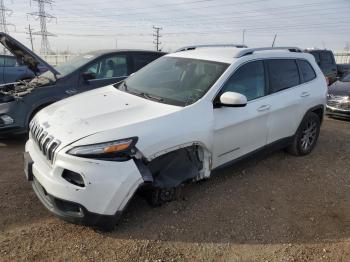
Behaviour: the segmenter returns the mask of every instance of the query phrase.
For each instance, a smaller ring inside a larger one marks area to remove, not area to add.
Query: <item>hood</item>
[[[34,72],[36,73],[40,73],[43,71],[42,68],[44,66],[55,75],[60,74],[54,68],[33,52],[22,44],[7,34],[2,32],[0,32],[0,40],[1,44],[9,50],[18,60],[23,62],[30,69]]]
[[[332,95],[341,96],[350,96],[350,82],[337,81],[329,87],[328,93]]]
[[[119,90],[112,86],[107,86],[62,100],[42,110],[36,115],[35,120],[48,134],[61,141],[61,147],[63,147],[88,136],[105,131],[116,130],[115,136],[118,140],[118,128],[134,125],[146,121],[164,116],[183,109],[180,107],[164,104],[145,99]]]

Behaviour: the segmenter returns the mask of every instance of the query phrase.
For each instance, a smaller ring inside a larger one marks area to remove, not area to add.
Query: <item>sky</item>
[[[161,47],[163,51],[173,51],[180,47],[195,44],[242,43],[244,34],[244,43],[250,47],[271,46],[276,33],[276,46],[297,46],[303,48],[309,48],[314,47],[331,49],[337,51],[343,50],[346,45],[350,46],[350,0],[297,0],[291,1],[271,0],[135,0],[55,0],[52,5],[45,4],[46,12],[57,18],[47,21],[47,28],[49,32],[55,34],[55,37],[48,37],[52,51],[60,51],[69,50],[75,53],[80,53],[98,49],[124,48],[155,49],[153,26],[162,27],[161,34]],[[29,14],[38,11],[38,3],[34,0],[22,0],[18,1],[4,0],[5,6],[13,11],[7,18],[7,22],[16,26],[8,26],[9,33],[26,45],[31,46],[25,28],[30,24],[34,31],[40,31],[40,22]],[[35,50],[40,51],[40,36],[35,36],[34,42]]]

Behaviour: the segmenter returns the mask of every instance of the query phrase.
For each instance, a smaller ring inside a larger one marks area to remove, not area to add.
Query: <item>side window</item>
[[[299,85],[300,81],[299,76],[297,65],[294,59],[277,59],[275,60],[268,60],[267,63],[269,71],[269,80],[270,92],[273,93],[295,86]]]
[[[14,58],[10,57],[5,57],[5,67],[15,67],[17,63],[16,58],[12,57]]]
[[[315,58],[316,61],[319,65],[320,61],[320,53],[318,52],[310,52]]]
[[[118,77],[127,76],[127,59],[126,55],[117,55],[113,56],[110,56],[102,58],[98,60],[87,68],[84,72],[90,72],[94,74],[95,74],[95,79],[99,79],[112,78]]]
[[[134,69],[135,72],[139,70],[151,62],[160,57],[159,55],[153,54],[142,53],[138,54],[135,54],[133,55]]]
[[[326,51],[327,52],[321,52],[320,56],[321,58],[321,63],[324,64],[333,64],[332,54],[330,52]]]
[[[240,67],[230,78],[225,84],[221,92],[222,93],[229,91],[238,93],[242,94],[246,96],[248,101],[261,97],[266,95],[265,88],[265,84],[264,67],[262,61],[258,61],[254,62],[250,62]]]
[[[310,64],[310,63],[304,60],[298,60],[298,63],[300,71],[302,76],[303,82],[307,82],[312,80],[316,78],[316,74],[314,70]]]

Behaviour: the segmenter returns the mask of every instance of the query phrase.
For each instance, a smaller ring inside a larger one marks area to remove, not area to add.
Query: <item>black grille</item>
[[[54,158],[55,154],[55,152],[59,146],[60,145],[60,141],[54,138],[53,136],[49,135],[47,131],[37,123],[33,120],[30,124],[30,131],[32,138],[35,142],[40,150],[47,159],[52,162]]]

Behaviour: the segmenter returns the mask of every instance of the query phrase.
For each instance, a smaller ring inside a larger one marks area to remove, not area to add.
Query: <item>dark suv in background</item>
[[[37,55],[13,38],[4,33],[0,33],[0,41],[16,58],[21,63],[25,65],[32,71],[38,75],[30,81],[23,81],[17,84],[12,84],[5,86],[0,86],[0,135],[19,134],[27,132],[30,120],[37,112],[46,106],[60,100],[73,95],[100,87],[116,83],[126,78],[133,73],[154,60],[164,55],[166,53],[152,51],[130,50],[113,50],[95,51],[78,56],[67,62],[54,68],[48,64]],[[49,71],[41,74],[40,65],[45,65]]]
[[[329,84],[331,84],[337,80],[338,75],[338,71],[336,62],[333,54],[331,50],[326,50],[308,49],[304,51],[307,52],[313,55],[314,56],[317,63],[329,82]]]
[[[344,76],[350,72],[350,64],[337,64],[333,53],[331,50],[325,50],[327,49],[322,50],[318,49],[307,49],[303,51],[309,53],[314,56],[317,63],[324,74],[328,82],[328,85],[330,85],[337,81],[340,78]]]

